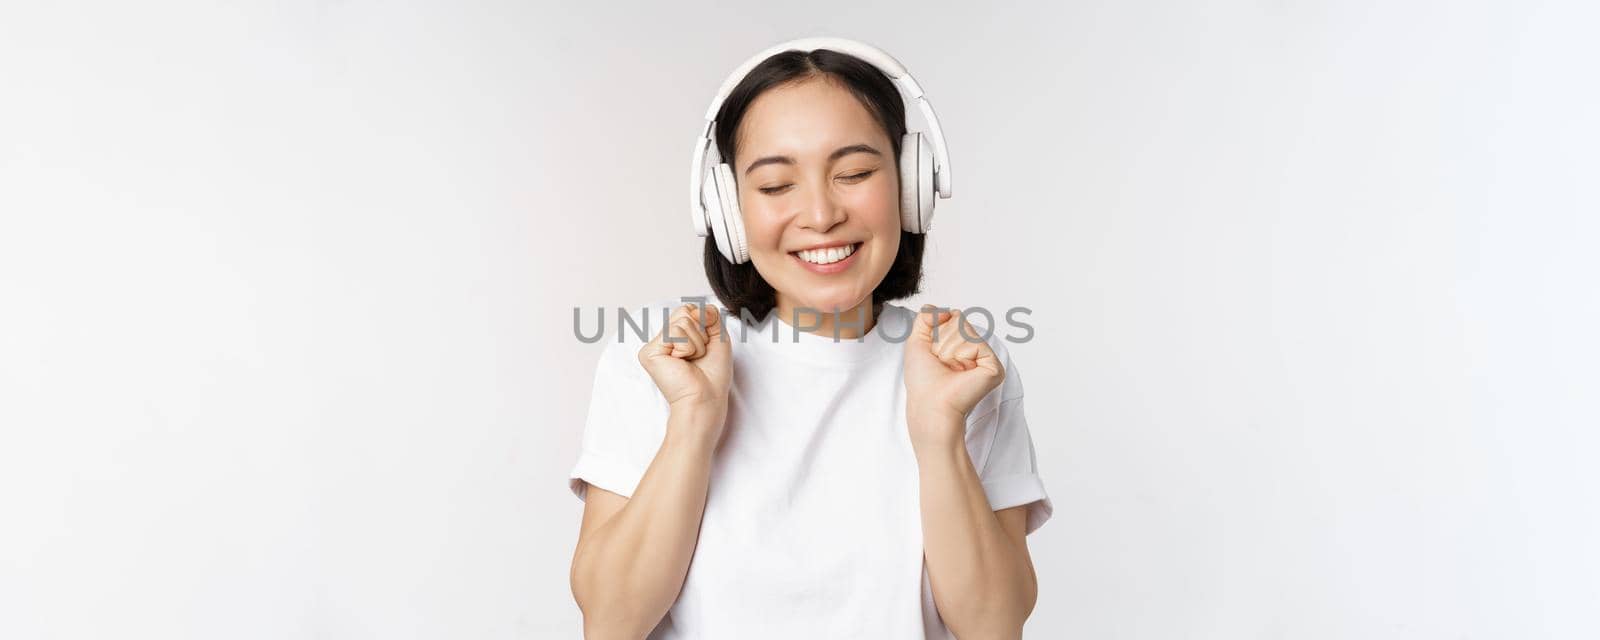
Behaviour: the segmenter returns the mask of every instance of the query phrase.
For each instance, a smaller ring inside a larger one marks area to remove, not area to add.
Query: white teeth
[[[803,260],[815,264],[828,264],[842,260],[854,252],[856,245],[851,245],[819,250],[802,250],[795,254]]]

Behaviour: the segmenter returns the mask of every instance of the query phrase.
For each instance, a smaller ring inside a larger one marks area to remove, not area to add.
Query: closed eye
[[[877,169],[872,170],[867,170],[845,176],[841,176],[837,179],[848,184],[855,184],[860,182],[871,176]],[[778,185],[758,188],[759,192],[766,195],[777,195],[787,190],[792,184]]]

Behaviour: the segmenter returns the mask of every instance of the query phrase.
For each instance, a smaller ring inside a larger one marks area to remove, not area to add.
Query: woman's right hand
[[[703,412],[716,423],[707,427],[720,432],[728,401],[731,378],[731,349],[724,337],[720,311],[713,305],[700,306],[693,304],[683,304],[673,311],[662,331],[639,350],[638,359],[672,408]],[[673,342],[664,339],[670,332]]]

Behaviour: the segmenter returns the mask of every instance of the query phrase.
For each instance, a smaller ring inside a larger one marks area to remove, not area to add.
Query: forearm
[[[1025,553],[1010,540],[993,511],[962,439],[958,436],[948,442],[916,443],[915,451],[919,467],[922,528],[930,582],[941,617],[956,636],[965,639],[1020,638],[1023,623],[1031,612],[1037,595],[1032,570]],[[963,434],[964,419],[941,416],[927,419],[961,422],[923,431]]]
[[[672,410],[663,443],[627,503],[576,548],[573,573],[573,592],[584,617],[586,638],[641,638],[666,615],[681,589],[696,545],[707,493],[714,444],[703,435],[712,431],[696,421],[714,419],[705,412]]]

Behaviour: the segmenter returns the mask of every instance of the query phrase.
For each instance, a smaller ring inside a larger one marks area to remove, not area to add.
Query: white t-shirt
[[[924,562],[918,467],[906,427],[902,356],[915,311],[885,302],[877,326],[860,340],[798,332],[777,311],[749,327],[743,339],[740,318],[724,313],[733,367],[725,437],[714,456],[697,546],[678,599],[648,640],[702,639],[867,638],[897,640],[952,638],[936,609]],[[569,474],[570,489],[583,500],[586,481],[623,496],[631,496],[662,443],[670,407],[636,358],[643,341],[630,328],[619,332],[610,313],[577,462]],[[987,340],[1005,367],[1006,378],[968,414],[965,443],[993,510],[1028,504],[1027,531],[1031,533],[1051,517],[1053,508],[1042,483],[1024,413],[1022,378],[998,328]],[[684,303],[674,298],[649,305],[648,337],[660,332],[663,312]]]

